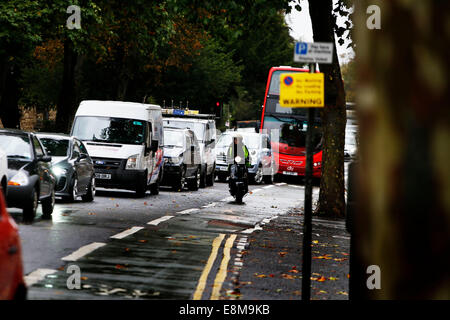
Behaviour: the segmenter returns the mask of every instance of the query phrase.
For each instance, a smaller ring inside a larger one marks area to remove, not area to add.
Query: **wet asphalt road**
[[[124,299],[131,298],[160,299],[221,299],[233,274],[230,270],[233,260],[239,273],[239,256],[248,244],[247,236],[275,217],[287,213],[290,208],[303,206],[304,186],[285,183],[269,185],[250,186],[251,193],[245,197],[243,205],[237,205],[229,196],[227,184],[217,183],[213,186],[194,192],[186,191],[176,192],[163,188],[158,196],[148,194],[143,198],[136,198],[133,192],[99,189],[93,203],[84,203],[79,200],[75,203],[57,202],[51,221],[42,219],[40,209],[33,224],[23,224],[20,210],[10,209],[10,213],[19,225],[23,253],[24,271],[29,288],[28,298],[33,299]],[[67,289],[67,281],[71,274],[67,272],[70,264],[79,267],[81,274],[81,289]],[[315,186],[314,191],[316,195],[319,189]]]

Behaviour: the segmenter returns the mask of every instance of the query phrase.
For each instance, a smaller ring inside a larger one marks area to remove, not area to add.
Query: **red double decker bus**
[[[298,108],[282,107],[279,102],[280,94],[280,76],[284,73],[310,72],[306,69],[280,66],[282,67],[272,67],[269,72],[265,95],[261,121],[261,127],[262,132],[266,132],[271,135],[272,149],[277,169],[276,175],[305,176],[306,154],[306,133],[308,124],[307,119],[307,108]],[[321,177],[322,160],[322,127],[319,112],[316,111],[313,134],[313,144],[315,148],[313,158],[313,177],[317,178]]]

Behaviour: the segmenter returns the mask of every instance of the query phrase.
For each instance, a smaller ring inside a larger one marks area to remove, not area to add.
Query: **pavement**
[[[303,208],[296,208],[264,225],[261,230],[252,233],[248,240],[248,245],[242,253],[240,272],[236,274],[224,298],[246,300],[297,300],[301,299],[302,266]],[[345,229],[345,222],[341,220],[328,220],[313,217],[311,295],[311,300],[348,300],[349,254],[350,238]]]

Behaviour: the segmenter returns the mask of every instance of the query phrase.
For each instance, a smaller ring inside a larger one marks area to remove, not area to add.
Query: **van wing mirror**
[[[151,144],[150,149],[151,151],[156,152],[158,150],[159,144],[158,140],[151,140]]]

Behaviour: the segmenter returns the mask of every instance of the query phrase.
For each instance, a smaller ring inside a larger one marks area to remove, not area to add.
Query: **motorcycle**
[[[230,193],[235,199],[236,203],[241,204],[243,198],[248,192],[248,176],[246,167],[245,162],[240,156],[236,156],[233,162],[230,167],[229,188]]]

